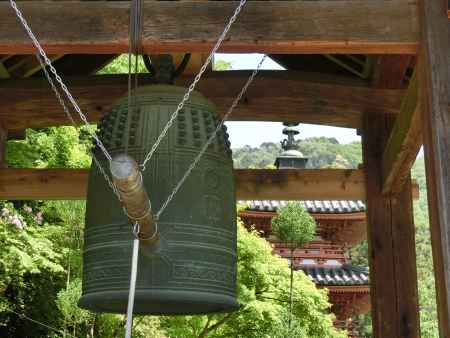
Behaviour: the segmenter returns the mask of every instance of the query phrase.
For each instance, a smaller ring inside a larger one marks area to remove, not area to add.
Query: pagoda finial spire
[[[280,142],[281,144],[282,149],[286,151],[291,150],[296,150],[298,149],[298,145],[296,145],[295,140],[295,135],[299,135],[299,132],[295,127],[299,125],[299,123],[285,122],[282,124],[287,127],[283,129],[282,133],[286,135],[287,135],[287,139],[285,139]]]
[[[295,135],[299,135],[299,131],[296,128],[300,123],[286,122],[282,124],[286,127],[283,130],[283,134],[287,135],[287,139],[283,139],[280,143],[283,150],[280,155],[276,158],[275,165],[278,169],[304,169],[306,165],[308,159],[299,151],[299,147],[296,143],[295,139]]]

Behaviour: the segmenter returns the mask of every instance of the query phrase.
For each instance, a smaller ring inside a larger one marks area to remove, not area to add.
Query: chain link
[[[173,124],[179,113],[189,99],[191,94],[212,60],[214,55],[220,47],[232,25],[236,21],[237,17],[241,11],[247,0],[241,0],[239,4],[235,10],[233,15],[226,26],[201,68],[199,72],[196,76],[181,100],[176,109],[153,145],[151,149],[146,156],[141,166],[144,172],[146,168],[146,165],[151,158],[158,147],[162,140],[166,135],[169,129]]]
[[[257,67],[252,73],[238,95],[234,100],[227,112],[222,119],[204,145],[184,174],[171,193],[163,204],[160,209],[156,214],[156,219],[159,219],[160,216],[174,197],[181,187],[198,163],[203,155],[214,139],[217,135],[217,134],[240,101],[250,85],[259,71],[261,67],[267,56],[264,55],[257,66]]]
[[[10,0],[10,4],[34,45],[37,50],[42,58],[43,62],[49,67],[50,71],[54,76],[56,81],[57,81],[65,95],[72,105],[82,121],[88,126],[90,125],[86,117],[69,91],[67,87],[61,78],[58,74],[51,61],[47,56],[41,45],[35,36],[21,12],[18,8],[16,3],[14,0]],[[98,137],[95,132],[92,132],[92,136],[98,146],[102,151],[107,159],[111,161],[112,159],[110,155],[100,139]]]

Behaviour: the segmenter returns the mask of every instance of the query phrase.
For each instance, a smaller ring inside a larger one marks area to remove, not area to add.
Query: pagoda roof
[[[359,200],[305,200],[300,202],[308,212],[322,214],[337,214],[354,213],[365,212],[366,207],[363,201]],[[280,206],[285,206],[289,201],[271,200],[249,200],[247,201],[238,201],[238,203],[247,205],[246,210],[268,212],[276,212]]]
[[[297,268],[297,270],[301,270],[313,280],[316,285],[325,286],[348,286],[369,285],[369,270],[365,267],[359,267],[347,264],[344,265],[328,267],[306,266],[304,265]]]

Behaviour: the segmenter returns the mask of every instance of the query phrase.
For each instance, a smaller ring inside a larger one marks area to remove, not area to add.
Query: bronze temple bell
[[[227,132],[224,127],[158,220],[159,242],[156,249],[150,252],[140,248],[134,312],[140,314],[195,314],[236,310],[237,306],[236,295],[236,213],[233,168]],[[93,311],[120,313],[126,313],[129,284],[133,235],[132,226],[123,211],[121,205],[94,163],[90,171],[88,188],[83,266],[83,288],[79,306]],[[199,93],[194,91],[143,172],[144,185],[150,196],[153,211],[157,211],[173,189],[219,122],[215,107]],[[128,111],[127,98],[122,98],[115,103],[111,112],[105,115],[99,124],[99,136],[112,156],[125,152],[125,143],[129,141],[128,154],[141,163],[183,97],[186,89],[170,85],[149,85],[136,90],[131,111]],[[109,168],[109,164],[97,148],[94,152],[104,168]]]

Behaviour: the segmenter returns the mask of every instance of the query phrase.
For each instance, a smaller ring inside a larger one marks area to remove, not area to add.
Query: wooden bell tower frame
[[[449,67],[450,62],[448,5],[446,0],[336,1],[248,1],[220,51],[240,53],[255,52],[278,54],[383,54],[378,65],[379,76],[371,87],[328,77],[308,76],[300,71],[262,71],[246,95],[246,102],[236,109],[233,120],[299,121],[360,129],[363,139],[364,164],[362,168],[353,170],[287,170],[282,172],[264,170],[235,170],[238,199],[365,199],[368,207],[368,229],[374,338],[403,338],[419,336],[418,306],[412,195],[415,188],[411,181],[410,171],[420,147],[424,143],[433,252],[437,290],[440,337],[450,337],[450,156]],[[112,99],[126,92],[126,76],[88,76],[95,67],[128,50],[129,2],[85,1],[32,1],[18,4],[52,60],[59,60],[67,83],[93,122],[109,109]],[[55,126],[68,124],[42,78],[14,79],[15,74],[27,76],[39,70],[33,60],[34,49],[6,1],[0,3],[0,70],[0,89],[1,155],[8,135],[16,135],[26,128]],[[209,52],[227,19],[238,3],[231,1],[147,1],[143,5],[143,48],[146,53]],[[0,173],[0,199],[85,198],[87,171],[64,169],[41,170],[5,168],[4,161]],[[248,72],[210,72],[200,83],[198,89],[215,102],[222,114],[245,80]],[[415,74],[406,91],[398,86],[412,57],[417,58]],[[20,66],[8,68],[3,65],[20,56]],[[179,84],[187,84],[193,76],[187,75],[177,80]],[[91,64],[90,72],[81,67]]]

